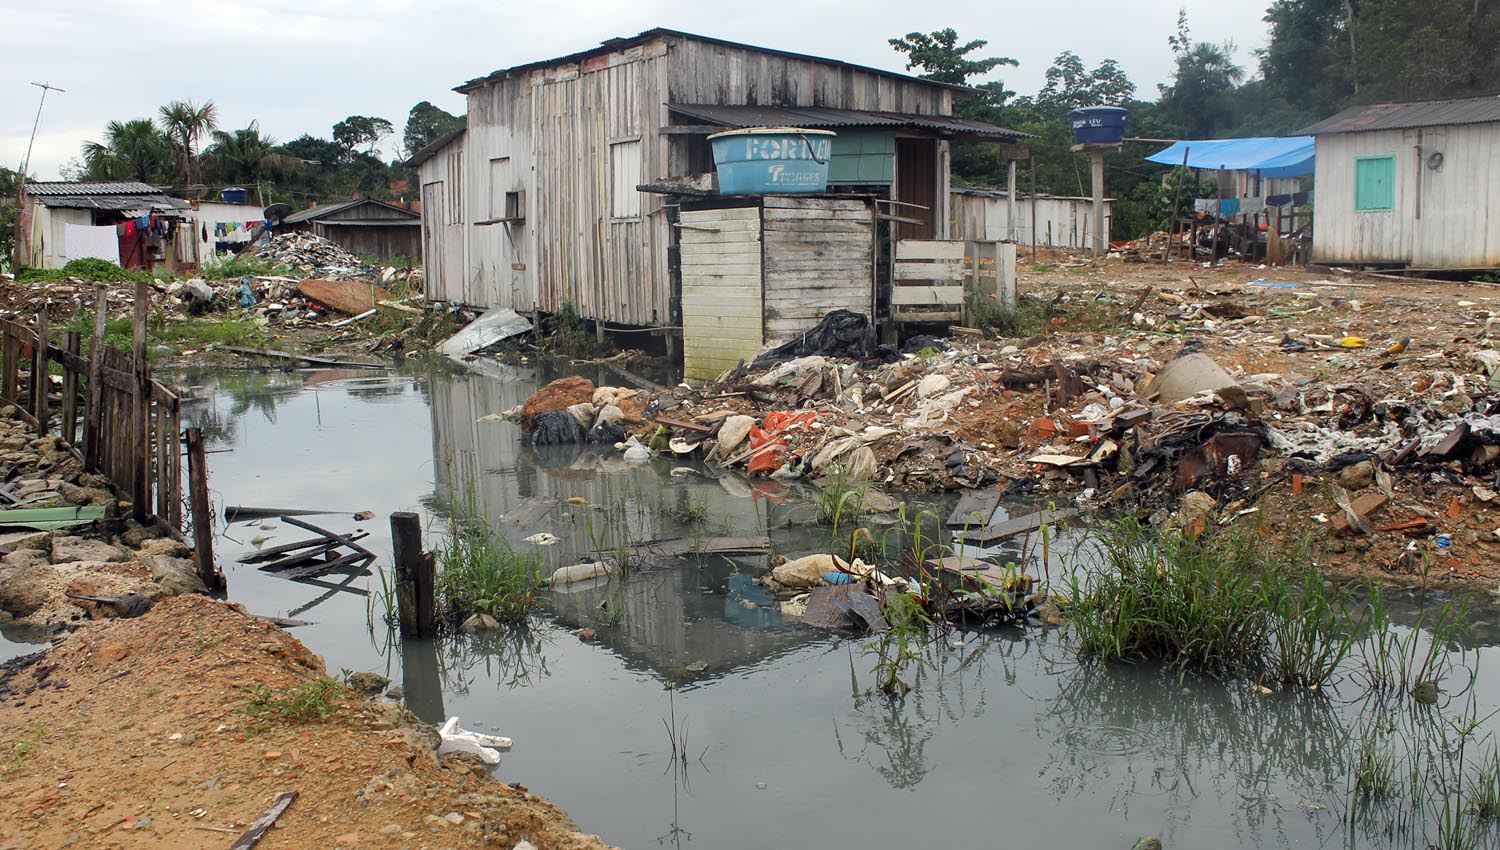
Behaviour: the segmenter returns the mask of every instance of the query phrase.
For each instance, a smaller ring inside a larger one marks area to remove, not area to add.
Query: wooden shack
[[[888,203],[861,209],[894,239],[946,239],[951,145],[961,139],[1009,140],[1025,134],[952,116],[954,98],[973,94],[966,88],[834,60],[747,45],[657,28],[571,55],[496,71],[456,88],[468,97],[467,128],[435,142],[409,160],[421,182],[428,298],[481,306],[507,306],[523,312],[554,312],[566,303],[599,328],[626,326],[675,333],[686,321],[686,281],[672,260],[679,247],[678,197],[664,191],[641,192],[638,188],[687,181],[711,188],[714,169],[708,135],[727,129],[760,125],[835,130],[830,192],[865,195]],[[797,240],[828,257],[849,250],[851,232],[826,226],[825,210],[802,210],[811,215]],[[776,219],[794,209],[752,199],[731,202],[723,209],[755,209],[757,239],[770,232],[772,246],[797,225]],[[762,319],[761,335],[814,319],[810,310],[795,320],[789,311]],[[892,241],[872,235],[870,268],[889,263]],[[770,293],[778,291],[781,259],[774,256],[748,279],[770,272]],[[833,292],[819,303],[843,303],[845,293]],[[740,293],[747,304],[765,294]]]
[[[1301,131],[1316,138],[1315,214],[1312,261],[1325,264],[1403,266],[1434,270],[1489,269],[1500,265],[1500,182],[1500,96],[1405,103],[1384,103],[1353,107]]]
[[[385,259],[405,258],[415,260],[422,256],[422,216],[417,212],[372,199],[354,199],[319,205],[288,215],[277,228],[286,231],[305,231],[333,241],[352,253],[362,256]]]

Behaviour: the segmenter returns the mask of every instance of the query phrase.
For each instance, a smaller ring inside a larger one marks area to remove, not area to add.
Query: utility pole
[[[39,127],[39,123],[47,93],[54,90],[65,94],[63,89],[52,85],[48,82],[33,82],[29,83],[42,89],[41,95],[25,158],[21,165],[20,173],[23,183],[29,167],[29,163],[36,134]]]

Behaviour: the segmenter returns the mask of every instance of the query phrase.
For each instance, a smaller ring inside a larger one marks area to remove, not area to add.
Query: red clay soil
[[[522,413],[522,425],[529,428],[532,417],[541,413],[566,409],[573,405],[592,401],[595,385],[586,378],[571,376],[553,381],[540,389],[525,402]]]
[[[164,600],[140,619],[104,621],[73,634],[29,665],[7,665],[0,677],[0,848],[226,848],[285,791],[300,793],[257,848],[359,848],[512,848],[524,839],[541,849],[606,850],[599,838],[581,835],[565,814],[543,798],[496,780],[475,763],[431,756],[435,733],[389,702],[382,705],[339,685],[327,719],[302,722],[262,713],[249,715],[249,689],[264,685],[279,694],[323,676],[323,662],[296,639],[228,604],[195,595]]]

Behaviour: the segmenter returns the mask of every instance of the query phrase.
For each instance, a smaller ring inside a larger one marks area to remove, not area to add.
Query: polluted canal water
[[[583,829],[624,848],[890,847],[983,843],[1127,849],[1141,836],[1160,836],[1167,848],[1425,846],[1420,835],[1389,831],[1400,816],[1345,819],[1352,798],[1351,753],[1371,710],[1369,700],[1180,675],[1149,664],[1101,664],[1079,659],[1067,629],[1032,626],[944,634],[915,643],[905,698],[889,699],[875,690],[873,638],[843,636],[788,621],[759,579],[769,569],[769,554],[668,558],[625,576],[543,589],[531,629],[402,641],[383,620],[381,567],[390,572],[390,512],[417,511],[435,549],[454,511],[472,504],[519,550],[530,546],[551,570],[610,547],[642,540],[769,537],[772,551],[793,557],[828,550],[829,530],[817,527],[805,488],[716,474],[699,462],[664,458],[632,465],[610,447],[530,448],[519,425],[497,418],[567,367],[485,364],[483,373],[436,361],[396,371],[188,372],[184,417],[208,436],[215,504],[277,509],[266,516],[219,523],[217,543],[233,600],[256,613],[310,621],[292,632],[336,670],[375,671],[401,687],[406,704],[427,723],[458,715],[466,727],[515,740],[494,775],[535,789],[567,810]],[[308,536],[273,515],[278,510],[325,511],[301,518],[340,534],[362,533],[378,564],[373,575],[291,581],[236,561],[247,554]],[[1492,680],[1459,669],[1422,716],[1395,724],[1406,745],[1467,707],[1482,720],[1500,705]],[[1491,601],[1478,599],[1470,636],[1442,655],[1480,670],[1494,664],[1500,631]],[[1442,601],[1391,592],[1392,619],[1410,624],[1418,607]],[[1497,847],[1475,814],[1462,824],[1477,842],[1444,846]],[[1473,729],[1471,757],[1494,745],[1484,720]],[[541,498],[556,507],[539,521],[525,515]],[[521,542],[540,533],[559,538],[549,545]],[[619,378],[582,372],[602,384]]]

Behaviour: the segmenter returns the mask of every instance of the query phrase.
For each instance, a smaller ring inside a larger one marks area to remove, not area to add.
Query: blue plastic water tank
[[[830,131],[779,127],[763,127],[728,131],[709,136],[719,180],[719,192],[725,195],[741,195],[824,192],[826,187],[834,133]]]
[[[1071,126],[1074,144],[1117,144],[1122,142],[1128,113],[1124,108],[1108,106],[1098,106],[1081,108],[1070,111],[1068,115]]]
[[[221,191],[221,198],[226,203],[246,203],[248,200],[248,190],[244,188],[226,188]]]

